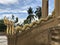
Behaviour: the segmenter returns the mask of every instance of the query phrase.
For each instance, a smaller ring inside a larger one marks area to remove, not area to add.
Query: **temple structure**
[[[10,22],[5,16],[4,21],[5,25],[7,25],[7,34],[11,34],[11,35],[7,35],[8,41],[8,45],[60,45],[60,5],[59,7],[60,3],[60,0],[54,0],[55,5],[54,6],[54,11],[51,16],[48,16],[48,0],[42,0],[42,17],[43,18],[39,19],[39,21],[31,23],[32,24],[27,24],[22,27],[19,27],[18,25],[19,30],[18,33],[15,34],[14,33],[15,30],[13,29],[15,29],[14,24],[11,20]],[[12,35],[13,33],[14,35]],[[17,29],[16,30],[17,32]],[[21,31],[21,32],[20,33],[20,31]]]

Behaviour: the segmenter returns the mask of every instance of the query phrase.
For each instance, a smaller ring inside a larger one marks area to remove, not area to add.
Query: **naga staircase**
[[[27,24],[22,27],[19,27],[19,30],[16,30],[15,34],[14,34],[14,31],[15,31],[14,29],[15,27],[13,27],[14,26],[14,23],[8,20],[5,20],[5,24],[7,25],[8,28],[7,28],[7,32],[8,34],[6,34],[8,39],[8,45],[60,45],[60,25],[59,25],[60,24],[60,0],[54,0],[55,1],[55,9],[54,9],[53,15],[49,17],[48,15],[48,0],[42,0],[42,18],[38,21],[37,22],[34,22],[30,24]],[[11,35],[11,34],[14,34],[14,35]],[[9,30],[9,29],[11,29]],[[7,21],[7,22],[6,21]],[[9,27],[8,26],[9,26]],[[11,27],[12,27],[12,28]],[[20,31],[21,31],[21,32]],[[9,35],[10,34],[10,35]]]

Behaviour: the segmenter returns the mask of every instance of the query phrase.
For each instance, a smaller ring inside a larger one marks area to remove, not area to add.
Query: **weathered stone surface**
[[[48,16],[48,0],[42,0],[42,17],[44,18]]]
[[[60,16],[60,0],[54,0],[55,2],[55,14],[56,16]]]

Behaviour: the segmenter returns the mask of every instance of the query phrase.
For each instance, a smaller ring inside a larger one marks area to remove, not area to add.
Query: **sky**
[[[12,14],[16,17],[18,17],[20,22],[23,22],[24,18],[25,20],[28,15],[27,11],[29,7],[32,7],[34,11],[35,11],[38,6],[41,6],[42,8],[42,0],[0,0],[0,19],[4,17],[4,16],[9,17],[13,16],[12,15]],[[54,0],[49,0],[49,14],[50,16],[54,8]]]

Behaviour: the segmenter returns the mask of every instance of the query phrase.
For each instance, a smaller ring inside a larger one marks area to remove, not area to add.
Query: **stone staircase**
[[[51,40],[50,41],[50,45],[60,45],[60,27],[58,26],[56,27],[54,27],[51,31],[50,29],[51,34],[50,32],[51,36],[50,34]]]

